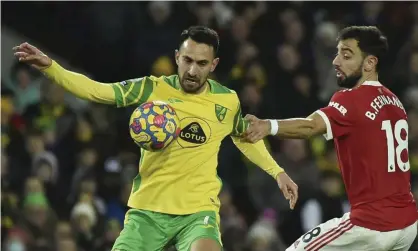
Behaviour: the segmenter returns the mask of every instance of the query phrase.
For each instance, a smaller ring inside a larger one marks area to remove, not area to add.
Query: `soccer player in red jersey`
[[[255,142],[270,134],[283,138],[309,138],[313,136],[323,134],[327,140],[334,140],[342,176],[351,206],[351,211],[340,218],[331,219],[308,232],[297,240],[287,251],[300,250],[311,251],[326,250],[375,251],[379,250],[408,251],[417,234],[417,208],[411,192],[410,179],[410,165],[408,155],[408,122],[405,110],[399,98],[378,81],[380,61],[388,49],[387,39],[377,27],[353,26],[341,30],[338,39],[338,52],[333,62],[335,68],[338,85],[344,89],[335,93],[328,106],[318,110],[308,117],[282,120],[261,120],[251,115],[246,117],[252,122],[246,136],[249,141]]]

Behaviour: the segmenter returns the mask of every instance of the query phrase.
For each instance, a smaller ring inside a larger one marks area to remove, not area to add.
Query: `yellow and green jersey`
[[[239,137],[247,128],[247,123],[242,117],[239,100],[236,93],[213,80],[208,80],[205,91],[199,94],[190,94],[182,91],[178,76],[146,77],[109,84],[104,84],[93,81],[82,75],[70,72],[55,64],[43,72],[48,76],[71,92],[83,98],[102,103],[113,103],[120,107],[140,104],[149,101],[159,100],[168,103],[176,110],[182,130],[177,140],[162,151],[156,152],[141,151],[141,159],[139,165],[139,172],[134,181],[128,204],[129,207],[176,215],[190,214],[208,210],[218,211],[220,206],[218,195],[223,184],[217,175],[218,155],[221,142],[226,136],[231,136],[237,147],[254,163],[274,177],[279,173],[283,171],[277,164],[268,152],[262,140],[255,144],[247,143]]]

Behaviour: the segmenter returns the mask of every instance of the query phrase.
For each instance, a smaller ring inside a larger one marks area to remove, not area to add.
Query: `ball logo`
[[[202,119],[196,118],[186,118],[181,120],[180,124],[182,129],[177,140],[177,141],[181,147],[186,148],[196,147],[206,143],[210,137],[211,131],[208,123]]]

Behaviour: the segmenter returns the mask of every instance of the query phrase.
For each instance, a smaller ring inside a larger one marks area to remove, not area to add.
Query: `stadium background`
[[[139,151],[129,138],[127,123],[132,109],[118,109],[108,106],[88,103],[75,98],[27,67],[12,60],[11,41],[18,43],[27,40],[71,69],[84,73],[96,80],[106,82],[118,81],[148,75],[174,74],[176,70],[173,57],[181,31],[191,25],[208,25],[220,33],[220,64],[212,77],[239,93],[245,114],[252,113],[264,118],[283,118],[307,115],[327,103],[336,88],[335,75],[331,62],[336,52],[336,32],[347,25],[377,25],[389,38],[390,50],[379,79],[400,97],[409,112],[410,159],[413,176],[412,191],[418,196],[417,176],[418,166],[418,2],[239,2],[128,2],[124,3],[76,2],[2,2],[2,15],[1,182],[2,247],[6,250],[53,250],[62,251],[85,250],[109,250],[121,228],[132,178],[136,175]],[[304,232],[323,221],[340,216],[349,209],[340,178],[333,145],[319,137],[308,141],[267,139],[273,155],[300,187],[300,200],[295,211],[290,211],[274,181],[246,160],[227,138],[220,152],[218,172],[224,183],[221,209],[223,241],[227,251],[251,250],[256,251],[283,250]]]

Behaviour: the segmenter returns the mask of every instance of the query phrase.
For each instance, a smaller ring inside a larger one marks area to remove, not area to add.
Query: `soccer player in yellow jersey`
[[[238,96],[235,92],[208,78],[209,73],[214,71],[219,61],[216,57],[219,45],[219,37],[215,31],[206,27],[194,27],[182,32],[179,48],[174,54],[178,68],[178,75],[157,77],[152,76],[112,83],[100,83],[92,80],[83,75],[66,70],[35,47],[26,43],[14,47],[16,57],[22,62],[26,62],[42,72],[54,82],[79,97],[96,102],[124,107],[154,100],[162,100],[174,107],[181,121],[182,130],[177,140],[163,151],[157,152],[142,151],[138,177],[135,178],[128,204],[131,209],[126,214],[124,228],[114,245],[113,250],[136,251],[161,251],[168,245],[175,245],[178,251],[220,251],[222,246],[219,230],[219,218],[218,213],[220,205],[218,197],[221,187],[221,182],[217,175],[217,160],[221,141],[227,136],[231,136],[237,147],[254,163],[263,169],[274,178],[293,209],[297,199],[297,186],[274,160],[268,152],[263,142],[252,144],[245,141],[240,137],[247,128],[247,122],[242,118]]]

